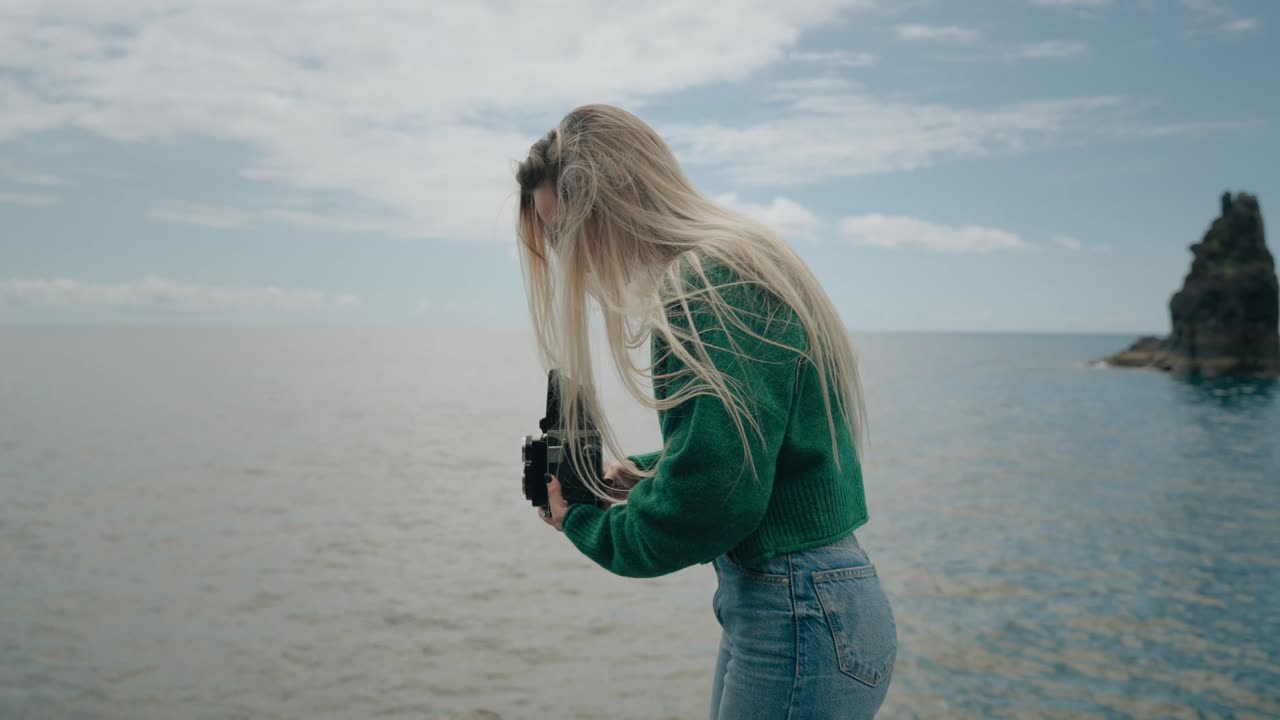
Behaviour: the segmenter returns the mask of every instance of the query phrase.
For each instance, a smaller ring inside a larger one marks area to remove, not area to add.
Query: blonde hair
[[[607,453],[624,457],[600,404],[591,360],[589,302],[594,301],[602,312],[608,348],[620,377],[633,398],[659,411],[666,411],[695,396],[710,395],[722,401],[742,440],[746,460],[754,472],[747,431],[760,432],[751,401],[733,379],[716,369],[693,323],[694,313],[712,313],[714,326],[726,330],[732,327],[770,345],[779,343],[756,333],[744,320],[745,309],[728,303],[723,295],[733,287],[762,289],[776,312],[792,312],[804,330],[805,344],[790,349],[816,367],[837,463],[839,432],[849,432],[859,455],[865,444],[866,415],[856,357],[847,331],[819,282],[796,252],[767,227],[709,199],[694,187],[661,137],[637,116],[609,105],[586,105],[569,112],[555,128],[535,143],[515,173],[521,189],[517,234],[533,326],[544,365],[561,368],[564,378],[563,421],[575,432],[584,412],[596,422]],[[663,341],[668,353],[684,365],[677,373],[656,373],[659,361],[638,365],[632,353],[653,336]],[[532,191],[544,183],[553,183],[559,206],[552,225],[542,224],[535,209]],[[669,383],[680,388],[661,400],[649,394],[645,384]],[[591,491],[606,499],[604,484],[579,471]],[[713,281],[716,266],[726,269],[730,282]],[[586,467],[581,458],[573,458],[576,468]]]

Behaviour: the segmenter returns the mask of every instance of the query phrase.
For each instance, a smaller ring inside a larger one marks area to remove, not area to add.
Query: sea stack
[[[1194,260],[1181,290],[1169,299],[1172,333],[1168,338],[1145,337],[1123,352],[1106,359],[1107,364],[1129,367],[1151,367],[1179,374],[1212,377],[1280,377],[1280,295],[1273,257],[1266,247],[1263,222],[1257,198],[1248,193],[1224,194],[1221,199],[1221,215],[1215,219],[1201,241],[1190,247]]]

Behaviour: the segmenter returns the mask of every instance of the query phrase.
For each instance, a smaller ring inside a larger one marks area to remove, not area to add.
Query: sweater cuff
[[[596,523],[592,521],[607,512],[595,506],[581,503],[576,503],[569,506],[562,520],[562,529],[564,534],[581,552],[589,557],[593,557],[594,546],[590,544],[593,534],[590,529]]]

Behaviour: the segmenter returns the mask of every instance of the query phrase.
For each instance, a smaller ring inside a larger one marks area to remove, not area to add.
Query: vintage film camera
[[[597,479],[602,477],[602,448],[601,437],[594,423],[585,413],[580,416],[580,430],[575,437],[570,437],[567,429],[562,427],[561,400],[562,396],[561,376],[557,369],[549,371],[545,415],[538,424],[543,435],[536,439],[526,435],[522,443],[523,483],[524,494],[534,507],[547,506],[548,496],[544,475],[550,473],[558,479],[565,501],[569,504],[579,503],[599,505],[596,496],[588,490],[570,460],[574,447],[580,448],[586,471],[595,473]]]

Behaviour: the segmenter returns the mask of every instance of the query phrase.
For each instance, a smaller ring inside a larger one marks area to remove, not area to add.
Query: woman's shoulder
[[[689,318],[699,327],[709,324],[721,327],[737,327],[748,335],[755,335],[800,351],[807,347],[806,336],[796,312],[791,308],[749,268],[736,268],[730,263],[706,253],[691,251],[677,258],[673,281],[681,283],[681,292],[669,287],[663,299],[669,319],[684,326]],[[712,292],[718,299],[713,301]],[[726,312],[734,317],[725,317]]]
[[[665,279],[661,292],[664,303],[669,305],[683,297],[688,298],[691,304],[702,304],[709,301],[711,292],[716,292],[727,304],[744,309],[765,300],[767,296],[772,295],[748,268],[739,268],[729,261],[699,250],[689,250],[673,259],[671,269]]]

